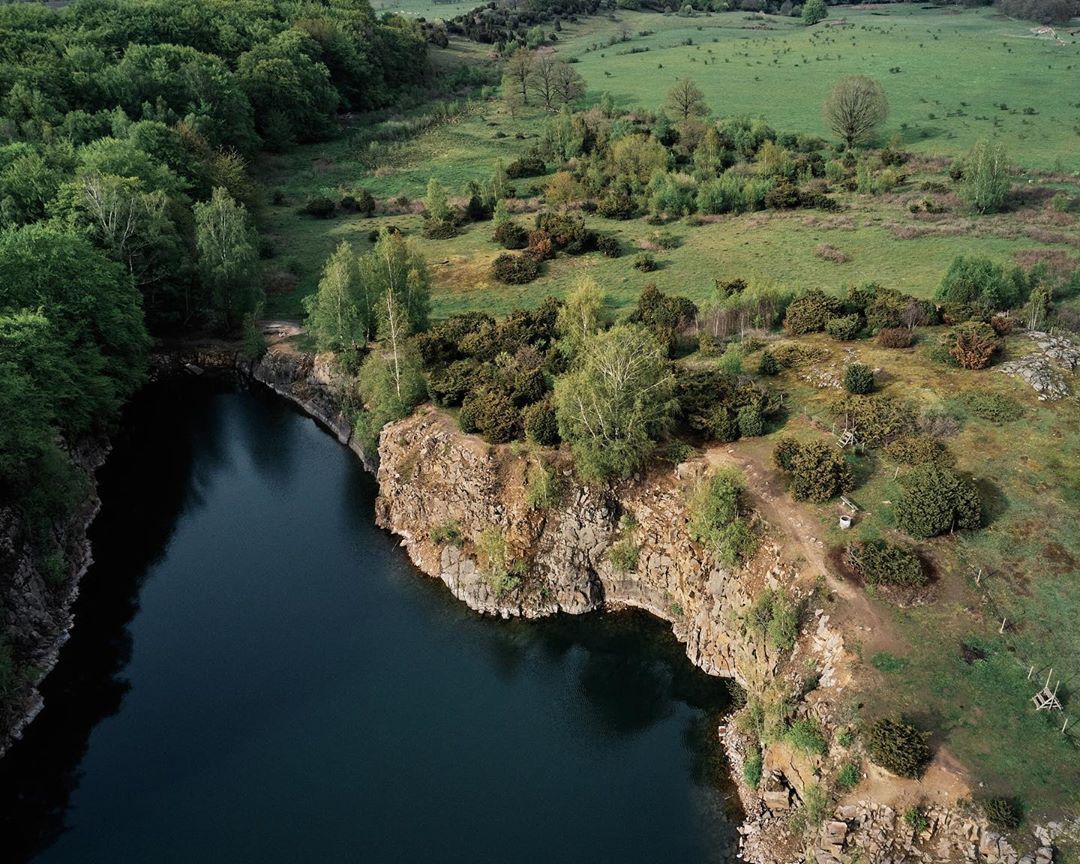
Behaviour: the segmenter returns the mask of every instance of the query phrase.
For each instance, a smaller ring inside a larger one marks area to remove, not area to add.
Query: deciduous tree
[[[881,85],[876,81],[864,76],[851,76],[837,81],[824,104],[824,118],[827,126],[841,138],[850,147],[871,139],[888,114],[888,103]]]

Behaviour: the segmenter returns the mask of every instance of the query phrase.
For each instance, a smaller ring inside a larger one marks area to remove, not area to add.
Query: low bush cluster
[[[845,391],[854,394],[863,395],[872,392],[875,382],[873,369],[861,363],[852,363],[845,368],[842,381]]]
[[[860,443],[869,447],[880,447],[915,430],[915,418],[910,405],[904,401],[883,395],[872,395],[863,397],[845,396],[836,403],[833,409],[834,416],[846,422],[849,428],[853,428]]]
[[[466,432],[477,432],[493,443],[501,443],[527,436],[536,443],[546,445],[558,442],[558,432],[550,397],[552,378],[562,370],[565,361],[556,344],[558,337],[556,323],[561,303],[550,297],[537,310],[518,310],[499,322],[482,312],[456,315],[437,323],[416,337],[415,341],[428,371],[428,391],[438,404],[449,407],[460,406],[459,424]]]
[[[979,391],[966,393],[962,401],[968,412],[981,419],[996,423],[1001,423],[1014,421],[1024,417],[1024,406],[1011,396]]]
[[[887,327],[878,331],[876,338],[877,344],[882,347],[895,348],[908,348],[914,343],[914,334],[910,329],[899,327]]]
[[[923,433],[914,433],[894,440],[887,444],[884,449],[886,454],[892,459],[903,464],[915,466],[924,465],[936,465],[946,467],[950,467],[954,462],[952,454],[944,444],[932,435]]]
[[[925,539],[958,529],[974,529],[982,525],[981,500],[975,484],[948,468],[932,465],[921,465],[903,478],[904,491],[896,503],[895,514],[898,526],[912,537]]]
[[[495,278],[502,283],[514,285],[526,284],[533,281],[539,276],[541,267],[540,261],[532,255],[524,253],[515,255],[507,253],[503,253],[496,257],[492,265],[492,271]]]
[[[825,326],[825,330],[829,336],[838,341],[850,341],[857,338],[862,328],[862,323],[858,314],[851,314],[829,319]]]
[[[791,650],[797,641],[800,624],[801,610],[786,593],[780,590],[772,589],[760,593],[746,615],[746,625],[752,631],[765,635],[769,642],[779,650]]]
[[[905,778],[916,779],[921,778],[932,758],[932,753],[926,741],[926,735],[898,717],[886,717],[870,725],[863,737],[869,758],[876,764],[892,773]]]
[[[710,440],[727,442],[764,433],[765,418],[773,414],[779,408],[771,394],[752,382],[740,380],[718,368],[695,368],[677,367],[675,394],[679,406],[680,418],[688,430]]]
[[[898,545],[882,540],[871,540],[853,545],[852,552],[864,581],[869,585],[884,585],[907,588],[923,587],[929,581],[921,560],[916,554]]]
[[[778,467],[788,475],[790,491],[795,499],[823,502],[853,488],[854,476],[840,449],[823,441],[800,442],[786,436],[779,441],[774,451],[774,460]]]

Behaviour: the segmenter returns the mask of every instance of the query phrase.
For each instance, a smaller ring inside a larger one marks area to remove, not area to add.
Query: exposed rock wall
[[[87,491],[85,498],[65,518],[52,521],[46,528],[46,538],[31,528],[23,514],[15,508],[0,506],[0,607],[6,614],[6,632],[19,675],[4,703],[5,707],[0,717],[0,757],[40,711],[44,704],[39,689],[42,680],[56,664],[60,650],[68,638],[73,621],[72,606],[78,594],[79,582],[93,560],[86,532],[100,507],[93,473],[104,461],[109,449],[107,440],[89,439],[67,450],[71,462],[85,478]],[[46,560],[55,549],[63,555],[60,572],[51,572]]]

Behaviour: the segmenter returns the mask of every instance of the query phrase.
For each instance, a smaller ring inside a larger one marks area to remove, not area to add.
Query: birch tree
[[[587,482],[599,482],[625,478],[641,467],[653,449],[656,437],[669,427],[675,408],[672,396],[674,380],[665,357],[665,350],[651,333],[642,327],[623,325],[591,336],[584,344],[577,367],[557,381],[555,391],[556,413],[561,437],[570,443],[578,473]]]
[[[359,350],[366,342],[371,325],[371,301],[366,295],[366,288],[361,277],[358,257],[347,241],[343,241],[327,261],[316,293],[306,298],[304,304],[308,317],[308,327],[321,351]]]
[[[195,204],[193,209],[196,226],[196,241],[199,268],[204,286],[210,291],[211,305],[221,322],[226,328],[234,326],[257,301],[257,291],[254,280],[257,256],[255,232],[251,224],[245,207],[234,200],[224,188],[216,187],[209,202]]]

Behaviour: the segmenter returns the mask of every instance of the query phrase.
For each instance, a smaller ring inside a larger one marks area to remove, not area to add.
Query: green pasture
[[[866,8],[831,8],[828,21],[808,29],[795,19],[737,12],[686,17],[622,11],[564,26],[559,43],[562,56],[575,59],[593,97],[607,90],[621,106],[661,107],[666,91],[680,78],[691,77],[704,92],[714,115],[762,114],[778,129],[830,136],[821,118],[821,105],[832,84],[841,77],[860,73],[880,80],[890,101],[890,115],[881,137],[883,142],[897,135],[906,147],[926,154],[961,155],[979,138],[994,138],[1006,144],[1016,162],[1028,168],[1080,171],[1080,39],[1061,28],[1062,43],[1032,34],[1030,22],[1006,19],[989,9],[965,10],[899,4]],[[628,33],[628,41],[607,45],[610,37]]]

